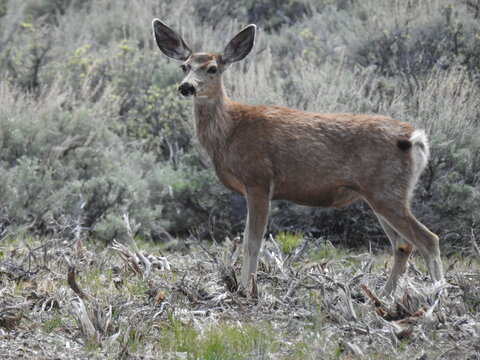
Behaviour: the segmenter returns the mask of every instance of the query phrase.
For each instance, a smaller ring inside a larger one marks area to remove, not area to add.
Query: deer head
[[[256,26],[252,24],[246,27],[231,39],[227,45],[221,53],[193,52],[183,39],[174,31],[158,19],[154,19],[152,23],[155,39],[158,46],[165,55],[169,57],[183,62],[180,66],[185,76],[178,89],[181,95],[186,98],[193,96],[200,99],[206,99],[214,97],[216,93],[221,88],[221,75],[231,63],[239,61],[246,57],[253,48],[256,30]]]

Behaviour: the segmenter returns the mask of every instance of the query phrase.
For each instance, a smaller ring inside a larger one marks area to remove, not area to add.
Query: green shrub
[[[174,168],[177,168],[181,157],[192,150],[193,126],[191,119],[191,104],[181,99],[177,92],[177,86],[173,86],[161,88],[156,85],[152,85],[147,89],[145,94],[140,96],[132,107],[126,114],[126,127],[128,137],[134,139],[141,140],[144,151],[155,153],[158,161],[167,161],[171,163]]]
[[[463,248],[465,243],[469,243],[469,238],[480,217],[480,193],[476,187],[476,178],[480,172],[477,153],[476,163],[469,149],[461,148],[453,141],[437,135],[431,142],[431,158],[420,185],[420,196],[423,201],[422,216],[426,217],[431,224],[432,230],[447,238],[450,245],[457,249]],[[425,204],[429,204],[431,208],[426,210]]]
[[[447,243],[466,249],[473,234],[480,237],[478,195],[480,172],[479,91],[478,82],[480,50],[477,22],[470,3],[460,2],[445,6],[444,0],[428,2],[356,2],[340,0],[315,2],[270,0],[215,3],[209,0],[142,2],[30,0],[26,2],[0,1],[0,225],[42,234],[51,233],[72,236],[76,231],[106,241],[125,235],[121,214],[128,212],[137,236],[147,239],[164,239],[166,232],[183,237],[208,233],[220,241],[225,234],[239,234],[243,229],[246,211],[243,198],[222,187],[215,175],[210,162],[195,140],[190,102],[181,100],[175,92],[182,75],[177,62],[169,60],[158,51],[151,35],[150,21],[155,15],[182,33],[194,51],[220,51],[230,35],[249,22],[259,23],[258,40],[253,53],[239,64],[232,65],[225,77],[227,92],[237,101],[286,105],[317,112],[356,112],[379,113],[409,122],[427,131],[431,140],[431,160],[419,184],[414,200],[414,214]],[[360,203],[343,210],[308,208],[281,201],[273,203],[269,231],[321,236],[346,245],[389,244],[368,205]]]
[[[44,232],[58,232],[62,226],[71,226],[78,225],[86,227],[93,231],[96,224],[112,211],[117,210],[119,215],[135,204],[134,193],[143,194],[143,189],[137,189],[141,184],[141,171],[137,171],[141,160],[149,157],[136,152],[126,153],[119,138],[105,127],[92,111],[80,109],[73,112],[63,111],[55,106],[45,109],[33,109],[24,111],[20,114],[7,114],[1,124],[0,140],[1,146],[0,160],[2,164],[5,190],[0,196],[3,209],[7,216],[6,221],[15,224],[28,223],[30,230]],[[64,218],[68,218],[67,225]]]
[[[389,76],[398,75],[417,76],[427,72],[436,66],[440,68],[445,69],[457,64],[463,64],[472,75],[480,70],[480,39],[478,35],[478,26],[474,20],[466,17],[460,18],[453,5],[444,6],[442,13],[426,21],[401,24],[396,23],[396,27],[388,30],[375,38],[369,38],[357,47],[356,58],[363,66],[374,64],[381,73]]]
[[[255,1],[251,0],[231,1],[227,1],[219,3],[209,0],[200,0],[195,3],[195,12],[202,23],[208,23],[214,26],[220,21],[225,18],[239,18],[249,22],[259,25],[267,31],[276,31],[284,25],[291,25],[312,14],[315,9],[323,8],[325,5],[320,2],[313,3],[305,0],[267,0]],[[340,0],[338,3],[345,2]]]

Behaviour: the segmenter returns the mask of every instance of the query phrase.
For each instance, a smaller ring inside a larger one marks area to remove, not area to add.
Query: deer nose
[[[186,96],[194,95],[195,93],[195,88],[192,84],[188,83],[182,83],[179,87],[178,89],[181,94],[181,95]]]

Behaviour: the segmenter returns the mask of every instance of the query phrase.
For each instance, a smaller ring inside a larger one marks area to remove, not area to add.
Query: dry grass
[[[376,295],[385,281],[390,257],[369,253],[347,254],[321,239],[304,241],[292,252],[286,256],[273,238],[267,240],[263,249],[257,282],[259,291],[258,298],[245,297],[227,290],[234,288],[235,272],[239,267],[239,243],[227,240],[223,245],[192,242],[187,252],[162,252],[151,244],[131,245],[87,249],[80,240],[69,242],[58,240],[41,241],[27,238],[7,236],[1,242],[0,280],[2,284],[0,306],[0,358],[66,358],[221,359],[307,359],[330,358],[335,359],[478,358],[480,354],[480,303],[479,260],[474,258],[444,259],[448,284],[447,290],[431,285],[423,269],[423,261],[414,257],[410,263],[408,273],[394,299],[378,299]]]

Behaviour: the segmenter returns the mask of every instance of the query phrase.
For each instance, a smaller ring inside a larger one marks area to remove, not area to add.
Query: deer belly
[[[300,205],[310,206],[331,207],[344,207],[354,202],[360,198],[360,194],[350,187],[342,185],[332,185],[330,186],[324,186],[319,188],[297,187],[291,187],[287,189],[278,189],[279,191],[274,194],[273,199],[277,199],[288,200]]]

